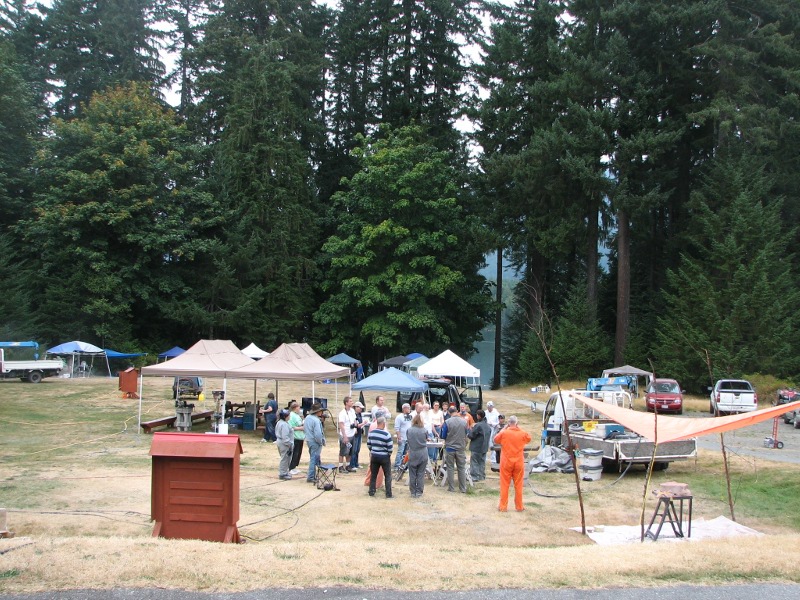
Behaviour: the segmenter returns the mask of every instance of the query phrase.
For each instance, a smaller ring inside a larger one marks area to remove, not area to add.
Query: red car
[[[678,382],[673,379],[655,379],[648,387],[646,393],[646,407],[648,412],[653,412],[657,406],[658,413],[663,413],[670,412],[679,414],[683,414],[683,392]]]

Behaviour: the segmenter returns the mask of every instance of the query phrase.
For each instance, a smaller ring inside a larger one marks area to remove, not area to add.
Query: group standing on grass
[[[401,412],[394,421],[395,437],[386,429],[391,416],[383,396],[378,396],[372,409],[366,441],[370,453],[369,470],[365,484],[373,497],[383,481],[386,498],[392,498],[391,456],[397,444],[394,467],[399,470],[407,460],[410,496],[417,499],[423,495],[426,470],[432,450],[438,453],[438,447],[429,448],[429,440],[441,440],[443,444],[447,490],[454,493],[456,476],[460,493],[467,493],[467,469],[473,482],[485,480],[485,466],[489,449],[499,445],[496,457],[500,472],[500,498],[498,508],[502,513],[507,510],[510,486],[514,485],[516,511],[523,511],[524,448],[531,440],[531,436],[519,427],[517,416],[509,416],[508,426],[491,401],[487,405],[487,411],[478,410],[474,420],[465,402],[458,410],[454,404],[441,411],[438,401],[432,407],[423,401],[417,402],[413,415],[410,404],[403,404]],[[320,416],[325,410],[320,403],[313,403],[304,420],[301,415],[299,404],[293,399],[286,409],[279,409],[271,392],[264,410],[266,424],[264,441],[270,441],[267,436],[274,437],[280,454],[279,479],[288,480],[300,473],[298,467],[304,442],[308,447],[310,461],[305,480],[315,484],[322,448],[326,443],[323,421]],[[337,420],[339,443],[338,469],[340,473],[350,473],[360,468],[359,455],[366,423],[363,418],[364,405],[346,396]],[[470,463],[467,467],[466,452],[468,439],[470,450]]]

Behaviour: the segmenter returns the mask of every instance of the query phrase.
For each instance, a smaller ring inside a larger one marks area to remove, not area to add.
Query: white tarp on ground
[[[448,349],[417,368],[417,372],[420,377],[429,377],[446,376],[472,378],[480,379],[480,370],[469,363]]]
[[[701,518],[691,520],[691,538],[677,538],[669,524],[665,523],[656,541],[646,537],[643,543],[682,542],[687,542],[726,538],[740,536],[762,536],[762,533],[732,521],[723,516],[707,521]],[[639,525],[633,526],[618,526],[598,525],[593,527],[587,526],[587,534],[597,545],[615,545],[641,543],[641,529]],[[581,527],[570,528],[580,533]],[[684,529],[688,529],[685,522]]]

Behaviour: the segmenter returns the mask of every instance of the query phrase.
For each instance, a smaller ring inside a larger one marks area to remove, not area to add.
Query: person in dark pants
[[[385,484],[386,498],[393,498],[391,486],[392,479],[391,468],[391,455],[393,448],[393,443],[391,434],[386,429],[386,418],[382,415],[376,418],[376,428],[370,431],[367,440],[367,444],[370,451],[370,472],[369,495],[374,497],[376,490],[376,482],[379,468],[383,470]]]
[[[365,406],[360,402],[355,402],[354,407],[356,416],[356,420],[355,422],[356,428],[351,439],[352,444],[350,466],[351,469],[359,469],[359,454],[362,442],[364,422],[362,415]]]
[[[289,405],[290,414],[288,421],[293,430],[294,446],[290,464],[290,475],[297,475],[301,472],[297,468],[301,458],[305,439],[305,435],[303,425],[303,419],[301,415],[300,405],[296,400],[292,400]]]
[[[421,416],[418,414],[412,418],[412,427],[407,431],[409,485],[410,493],[412,498],[417,498],[422,496],[424,491],[424,483],[426,468],[428,464],[427,433],[424,427]]]
[[[277,439],[275,432],[278,410],[278,405],[274,393],[270,392],[267,396],[267,402],[262,410],[265,420],[265,430],[262,442],[275,442]]]
[[[474,482],[485,481],[485,470],[486,456],[489,446],[491,434],[491,430],[485,419],[485,413],[481,408],[476,412],[477,420],[474,426],[468,431],[467,436],[470,440],[470,473]]]

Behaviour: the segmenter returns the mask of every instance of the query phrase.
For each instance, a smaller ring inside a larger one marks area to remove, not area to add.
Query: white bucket
[[[588,449],[584,449],[580,451],[581,453],[581,467],[591,468],[602,467],[602,462],[603,454],[602,450]]]
[[[596,481],[601,478],[602,470],[602,466],[590,467],[583,465],[580,466],[581,474],[581,479],[585,481]]]

